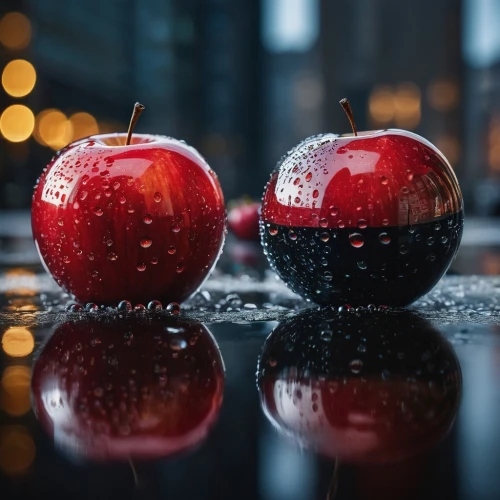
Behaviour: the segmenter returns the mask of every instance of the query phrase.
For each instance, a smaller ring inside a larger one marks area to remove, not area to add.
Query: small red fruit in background
[[[306,139],[282,159],[265,190],[262,208],[262,241],[265,253],[272,267],[291,289],[307,299],[320,304],[333,304],[406,306],[431,290],[445,273],[456,255],[461,239],[463,227],[463,205],[461,192],[452,168],[435,146],[416,134],[401,130],[385,130],[357,133],[348,104],[344,99],[343,104],[353,127],[353,135],[342,136],[327,134]]]
[[[173,320],[151,321],[133,319],[115,322],[94,319],[78,322],[68,322],[59,326],[44,348],[33,369],[32,388],[34,410],[43,428],[54,440],[56,445],[68,454],[96,460],[129,460],[161,458],[190,449],[205,438],[216,421],[222,401],[225,375],[223,361],[215,340],[204,325]]]
[[[228,216],[228,227],[235,235],[239,239],[247,241],[259,241],[259,224],[261,203],[250,201],[237,201],[230,205]]]
[[[139,304],[156,299],[165,303],[182,301],[198,289],[214,267],[222,249],[225,230],[225,209],[223,196],[217,177],[197,151],[181,141],[158,135],[132,134],[133,127],[142,108],[136,105],[128,134],[109,134],[93,136],[71,144],[57,154],[42,174],[34,192],[32,206],[32,226],[34,239],[43,264],[59,285],[83,303],[91,302],[115,305],[124,298]]]

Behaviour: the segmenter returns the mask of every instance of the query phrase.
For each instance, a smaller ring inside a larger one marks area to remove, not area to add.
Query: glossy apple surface
[[[263,197],[261,235],[264,248],[272,267],[293,290],[306,298],[321,304],[348,304],[364,305],[371,303],[395,306],[404,306],[416,300],[430,290],[447,270],[458,249],[462,234],[463,214],[462,196],[454,173],[444,156],[430,143],[418,135],[400,130],[382,130],[341,137],[330,134],[306,140],[284,157],[268,183]]]
[[[259,223],[260,217],[259,213],[261,205],[260,203],[254,202],[246,203],[244,202],[231,208],[228,213],[228,227],[239,239],[249,241],[259,241]]]
[[[126,133],[91,137],[70,145],[55,156],[39,180],[34,192],[32,206],[32,224],[34,239],[42,261],[57,283],[83,303],[90,302],[115,305],[123,299],[143,303],[156,299],[165,303],[184,300],[198,288],[214,267],[223,245],[225,229],[225,208],[222,192],[216,176],[196,150],[180,141],[160,136],[134,134],[130,145],[124,146]]]
[[[353,313],[341,316],[314,311],[304,313],[279,325],[266,340],[258,370],[258,382],[263,410],[267,417],[278,430],[301,445],[346,462],[375,464],[403,460],[430,449],[445,437],[452,425],[458,408],[461,390],[461,371],[456,355],[447,340],[427,322],[415,315],[406,312],[394,314],[370,313],[359,316]]]
[[[34,366],[32,381],[32,396],[34,410],[42,426],[54,440],[57,446],[70,455],[98,460],[150,459],[164,457],[192,448],[205,438],[216,421],[222,401],[224,382],[224,366],[217,344],[207,328],[201,324],[183,322],[172,319],[166,321],[129,319],[113,323],[98,319],[64,323],[59,326],[44,348]]]

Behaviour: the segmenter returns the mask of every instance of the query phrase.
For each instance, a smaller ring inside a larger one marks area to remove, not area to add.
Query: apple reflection
[[[161,458],[190,449],[202,441],[216,422],[222,401],[225,376],[223,361],[218,347],[212,335],[204,325],[174,319],[154,320],[128,318],[118,322],[101,319],[89,319],[61,324],[46,344],[34,366],[32,381],[32,396],[35,413],[45,431],[52,437],[59,448],[73,456],[97,460],[135,460]]]
[[[451,428],[458,408],[461,391],[461,373],[458,360],[451,345],[429,322],[409,312],[385,313],[346,313],[338,315],[331,312],[313,310],[301,314],[278,325],[265,342],[258,369],[258,383],[262,407],[267,417],[278,430],[303,446],[345,462],[375,464],[404,460],[430,449],[444,438]]]

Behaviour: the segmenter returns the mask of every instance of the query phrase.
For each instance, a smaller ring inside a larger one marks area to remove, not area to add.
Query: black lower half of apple
[[[265,252],[272,267],[291,289],[298,294],[319,304],[345,305],[363,305],[372,304],[396,307],[411,304],[433,288],[449,267],[459,247],[463,228],[463,211],[436,219],[429,223],[406,226],[351,228],[336,229],[315,227],[289,227],[266,221],[261,222],[261,237]]]

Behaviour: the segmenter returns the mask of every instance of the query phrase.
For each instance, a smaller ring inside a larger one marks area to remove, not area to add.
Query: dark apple
[[[408,305],[432,289],[449,267],[458,249],[462,234],[463,220],[462,196],[455,174],[444,156],[427,140],[411,132],[392,129],[358,133],[353,126],[354,135],[340,136],[329,134],[306,139],[280,161],[265,190],[262,209],[261,234],[264,250],[272,267],[291,289],[305,298],[321,304],[381,305],[400,306]],[[353,117],[348,106],[348,117]]]
[[[457,358],[449,342],[426,321],[411,313],[349,313],[338,315],[315,310],[303,313],[280,324],[267,339],[263,349],[258,369],[258,384],[264,413],[277,429],[303,446],[347,462],[375,464],[403,460],[430,449],[447,435],[456,416],[461,392],[461,372]]]
[[[231,207],[228,213],[228,227],[239,239],[249,241],[259,241],[260,238],[259,233],[260,203],[254,202],[240,202]]]
[[[197,151],[183,142],[165,136],[134,134],[131,138],[131,128],[128,134],[109,134],[90,137],[70,145],[55,156],[38,181],[32,201],[32,224],[34,239],[42,261],[57,283],[83,303],[90,302],[115,305],[124,299],[137,303],[146,303],[155,299],[165,303],[182,301],[198,289],[215,265],[222,248],[225,234],[225,209],[223,196],[217,177]]]
[[[44,347],[33,369],[32,394],[34,410],[43,428],[54,440],[56,445],[70,455],[97,460],[132,460],[166,457],[192,448],[205,438],[216,421],[222,401],[224,382],[224,366],[217,344],[205,325],[168,319],[164,321],[128,318],[122,321],[112,322],[101,319],[89,319],[61,324]]]

